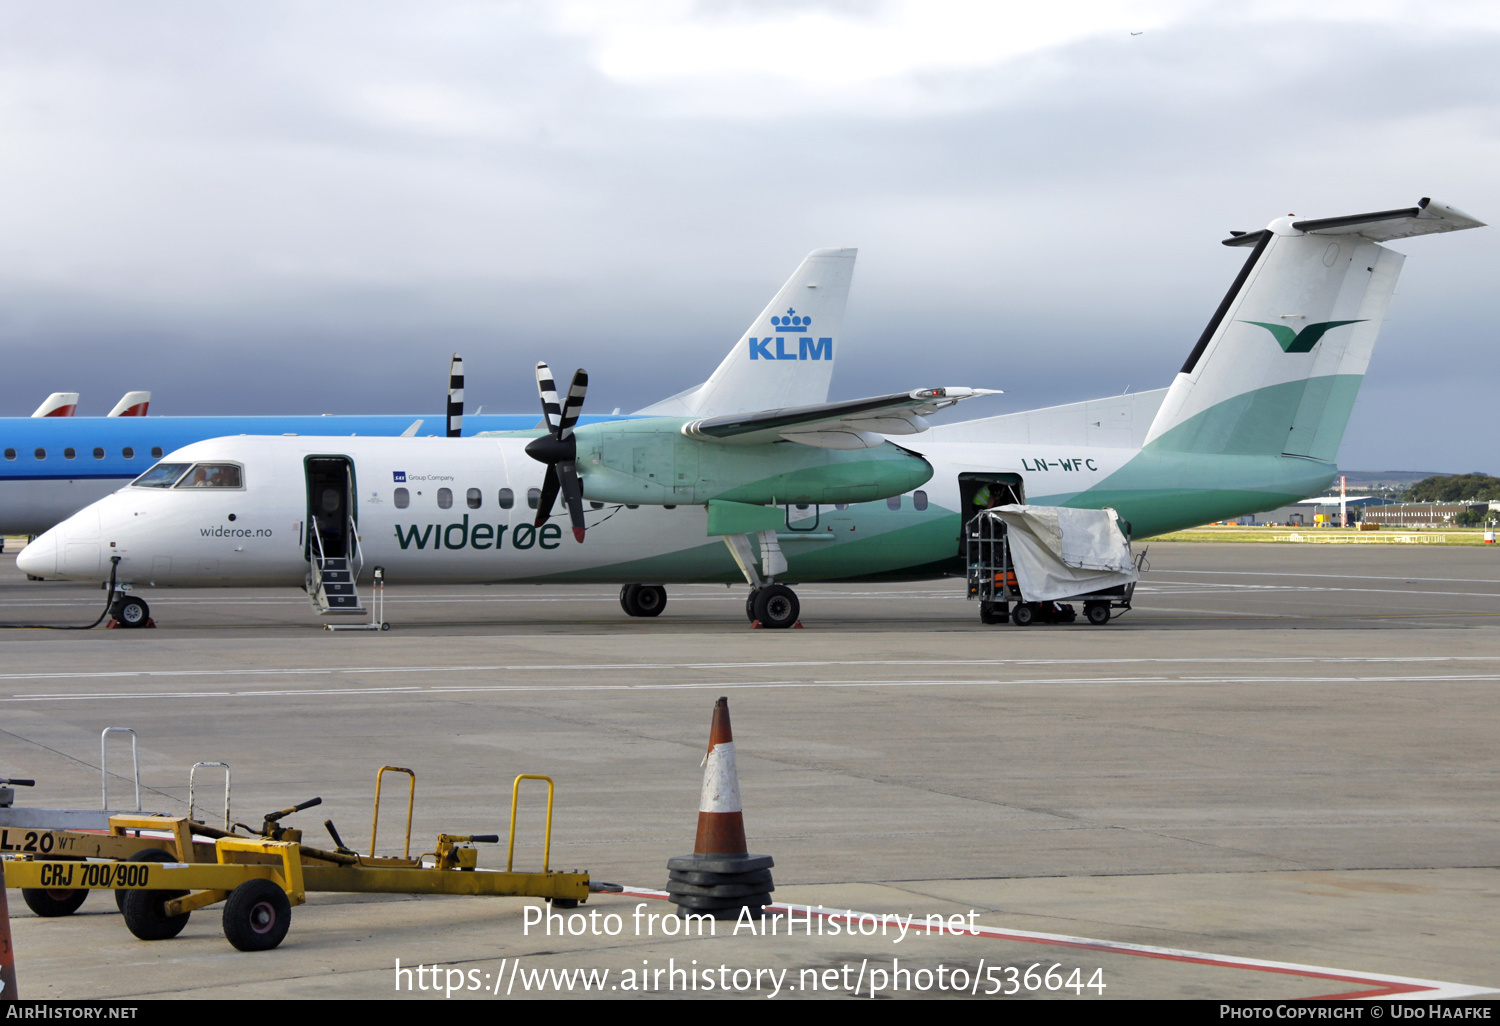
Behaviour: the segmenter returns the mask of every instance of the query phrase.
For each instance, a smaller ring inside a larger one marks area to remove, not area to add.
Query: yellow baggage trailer
[[[121,815],[111,817],[111,835],[82,835],[57,838],[71,854],[91,848],[102,853],[69,859],[24,856],[3,862],[6,888],[36,889],[56,895],[107,889],[118,893],[127,927],[142,940],[160,940],[176,936],[186,925],[192,911],[224,901],[223,932],[233,946],[246,951],[274,949],[287,936],[292,906],[304,903],[307,892],[347,892],[539,897],[569,908],[587,900],[590,890],[589,873],[550,871],[550,839],[554,784],[549,777],[526,774],[514,779],[507,869],[503,871],[478,868],[476,842],[498,842],[498,835],[438,835],[434,851],[410,858],[411,800],[409,796],[405,855],[400,858],[374,856],[374,828],[369,856],[345,849],[334,831],[336,851],[302,845],[300,831],[279,827],[276,822],[294,808],[267,816],[262,838],[216,832],[212,847],[192,836],[209,828],[180,817]],[[514,871],[516,806],[522,779],[542,780],[549,788],[543,867],[539,873]],[[175,861],[140,861],[142,843],[170,845],[171,850],[153,846],[150,851]],[[380,770],[411,774],[413,796],[415,774],[397,767]],[[376,805],[378,827],[379,774]]]

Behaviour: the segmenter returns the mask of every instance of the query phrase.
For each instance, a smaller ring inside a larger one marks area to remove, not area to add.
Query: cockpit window
[[[188,470],[191,464],[183,463],[158,463],[132,482],[132,486],[144,487],[169,488]]]
[[[184,476],[177,484],[176,488],[243,488],[241,467],[234,464],[223,464],[201,463],[194,466],[190,473]]]

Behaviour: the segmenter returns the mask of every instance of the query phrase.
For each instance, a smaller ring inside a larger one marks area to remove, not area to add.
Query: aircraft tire
[[[628,584],[622,587],[619,600],[622,608],[627,615],[634,617],[641,615],[636,601],[636,597],[641,585],[637,584]]]
[[[745,609],[747,618],[752,623],[756,620],[755,607],[756,598],[759,593],[759,589],[752,589],[747,596]]]
[[[755,619],[762,627],[782,629],[791,627],[797,622],[800,611],[800,604],[794,591],[785,585],[773,584],[760,589],[755,596]]]
[[[667,594],[665,588],[661,586],[645,585],[638,585],[634,600],[637,612],[633,615],[644,617],[656,617],[661,613],[667,603]]]
[[[70,915],[78,909],[88,897],[89,889],[66,889],[22,888],[22,896],[25,903],[37,916],[46,918],[59,917]]]
[[[142,628],[149,622],[149,606],[144,600],[131,596],[120,598],[113,606],[111,616],[124,627],[131,628]]]

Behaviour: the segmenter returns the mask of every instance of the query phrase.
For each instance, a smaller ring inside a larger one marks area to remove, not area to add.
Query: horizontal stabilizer
[[[1410,237],[1482,227],[1486,224],[1450,206],[1423,197],[1415,207],[1328,218],[1290,221],[1290,229],[1316,235],[1358,235],[1375,242],[1383,242]],[[1232,234],[1223,244],[1227,246],[1250,246],[1256,244],[1267,229],[1261,232]]]
[[[882,434],[914,434],[928,429],[923,418],[962,400],[982,395],[1001,394],[996,390],[953,387],[915,390],[870,398],[690,421],[681,428],[685,436],[733,444],[760,444],[786,440],[821,448],[844,449],[872,448],[883,443]]]
[[[142,417],[147,415],[151,396],[150,391],[132,391],[126,393],[107,415],[109,417]]]
[[[80,393],[53,393],[41,404],[31,416],[35,418],[48,417],[70,417],[74,416]]]

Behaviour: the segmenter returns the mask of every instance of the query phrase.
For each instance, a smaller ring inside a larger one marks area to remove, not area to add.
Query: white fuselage
[[[533,526],[537,511],[527,501],[541,486],[545,467],[524,454],[525,438],[410,439],[239,436],[192,444],[166,456],[162,464],[231,463],[243,468],[243,487],[207,488],[125,486],[38,537],[19,557],[21,569],[38,576],[98,580],[109,577],[111,556],[118,556],[120,583],[184,586],[299,586],[308,574],[310,496],[304,461],[334,455],[350,460],[358,547],[352,553],[366,581],[373,566],[384,566],[390,583],[472,583],[540,580],[688,582],[740,580],[740,573],[720,538],[709,536],[704,507],[586,505],[587,542],[575,543],[560,510],[541,529]],[[918,510],[912,495],[902,496],[894,510],[886,500],[844,507],[790,508],[781,542],[789,558],[853,544],[864,545],[860,573],[896,571],[909,556],[914,563],[931,561],[899,546],[872,556],[879,537],[909,524],[930,524],[958,508],[957,476],[981,446],[953,445],[964,464],[947,466],[923,489]]]

